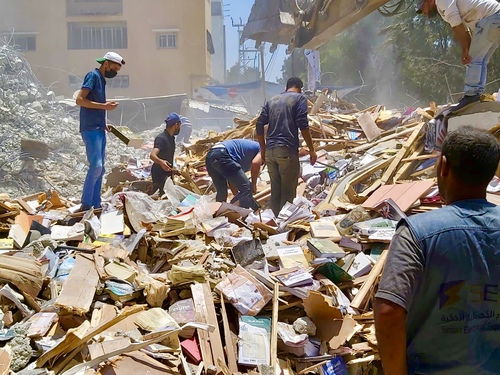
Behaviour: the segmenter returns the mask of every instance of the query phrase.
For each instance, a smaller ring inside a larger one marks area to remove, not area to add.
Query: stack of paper
[[[227,218],[223,216],[219,217],[218,217],[204,221],[201,224],[203,230],[206,234],[207,236],[212,237],[213,237],[214,233],[216,230],[229,227],[230,225]]]
[[[287,202],[280,212],[277,219],[277,223],[279,226],[279,231],[281,232],[285,231],[287,225],[300,220],[311,221],[315,219],[315,217],[309,209],[294,205],[294,204]]]

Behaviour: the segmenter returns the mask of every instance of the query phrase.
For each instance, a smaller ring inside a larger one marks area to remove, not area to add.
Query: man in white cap
[[[80,106],[80,130],[86,149],[87,159],[89,163],[89,167],[83,188],[80,211],[85,211],[92,207],[97,208],[101,208],[101,190],[102,180],[104,173],[106,138],[106,130],[109,130],[106,121],[106,111],[114,110],[119,103],[106,100],[105,88],[106,82],[105,78],[114,78],[125,62],[121,56],[114,52],[108,52],[103,57],[96,60],[101,65],[86,75],[80,91],[76,99],[76,104]]]

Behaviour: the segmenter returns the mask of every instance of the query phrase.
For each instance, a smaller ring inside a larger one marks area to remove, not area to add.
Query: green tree
[[[243,83],[256,81],[260,79],[260,73],[259,69],[252,67],[243,67],[243,73],[241,72],[239,63],[234,64],[227,72],[227,84]]]
[[[432,19],[414,14],[414,7],[410,7],[403,13],[393,17],[385,17],[375,12],[349,28],[321,47],[322,83],[330,85],[353,86],[363,84],[367,86],[349,100],[367,105],[379,103],[394,108],[409,106],[426,106],[431,100],[441,103],[449,102],[453,96],[460,96],[463,86],[465,67],[460,63],[461,53],[460,46],[454,41],[451,27],[438,16]],[[500,52],[496,51],[491,59],[488,68],[488,80],[493,83],[486,87],[486,91],[495,92],[500,85],[494,81],[500,77]],[[290,58],[285,61],[282,71],[284,77],[290,74]]]

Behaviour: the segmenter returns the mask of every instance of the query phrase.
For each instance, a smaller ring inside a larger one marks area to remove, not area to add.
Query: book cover
[[[338,245],[331,240],[327,239],[312,238],[307,240],[308,247],[315,256],[321,258],[341,258],[346,255],[345,251]]]
[[[287,268],[300,267],[305,268],[309,267],[308,262],[301,247],[293,245],[294,246],[283,246],[275,247],[278,253],[280,265],[281,268]]]
[[[341,283],[339,282],[349,281],[353,279],[351,275],[350,275],[334,262],[329,262],[320,266],[317,270],[318,272],[326,277],[335,283]]]

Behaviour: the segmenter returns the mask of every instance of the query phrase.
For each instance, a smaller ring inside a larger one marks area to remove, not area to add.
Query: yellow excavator
[[[255,40],[257,46],[262,42],[272,43],[271,52],[280,44],[288,45],[288,51],[298,48],[316,49],[350,26],[377,9],[385,5],[389,0],[255,0],[251,13],[242,33],[242,40],[251,39]],[[405,0],[399,0],[389,8],[393,14],[400,10]]]

